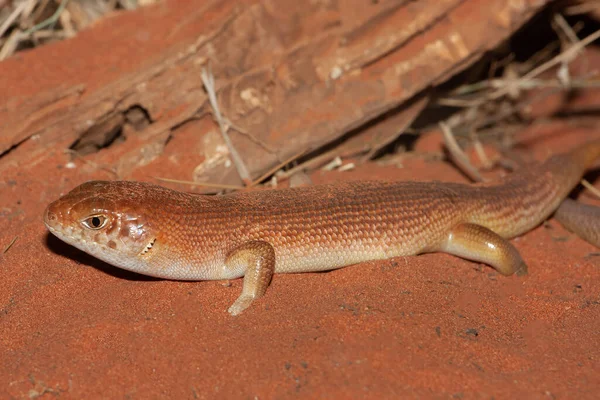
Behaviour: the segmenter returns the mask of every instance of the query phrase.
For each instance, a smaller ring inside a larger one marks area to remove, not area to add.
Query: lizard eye
[[[94,230],[98,230],[104,227],[106,224],[108,220],[105,216],[101,215],[95,215],[87,218],[81,221],[81,222],[86,228]]]

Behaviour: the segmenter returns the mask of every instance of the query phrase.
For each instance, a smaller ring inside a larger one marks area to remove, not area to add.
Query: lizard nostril
[[[45,222],[53,222],[57,220],[57,215],[49,209],[47,209],[45,213],[44,218]]]

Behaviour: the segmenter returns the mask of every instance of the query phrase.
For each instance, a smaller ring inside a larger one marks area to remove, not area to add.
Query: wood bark
[[[354,143],[366,151],[389,139],[426,104],[427,91],[463,70],[503,41],[545,5],[546,1],[476,0],[363,1],[351,0],[304,2],[295,0],[259,1],[224,0],[212,1],[172,1],[108,18],[74,38],[18,55],[0,64],[0,153],[4,153],[0,171],[8,165],[24,166],[42,161],[50,148],[60,149],[110,141],[113,133],[121,129],[129,135],[120,151],[118,177],[127,177],[133,170],[160,155],[169,137],[184,124],[211,112],[200,76],[202,68],[210,67],[215,78],[221,112],[234,128],[228,130],[233,142],[254,178],[299,152],[318,149],[352,131],[365,136]]]

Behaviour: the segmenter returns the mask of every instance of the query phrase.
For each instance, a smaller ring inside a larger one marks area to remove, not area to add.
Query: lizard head
[[[62,197],[48,205],[44,214],[44,221],[50,232],[65,242],[112,265],[135,271],[142,269],[147,257],[151,255],[156,239],[152,224],[152,216],[147,213],[143,196],[146,183],[115,181],[91,181],[77,187]]]

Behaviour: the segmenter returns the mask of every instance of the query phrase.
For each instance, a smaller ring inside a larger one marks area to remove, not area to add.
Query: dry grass
[[[122,10],[129,10],[157,2],[157,0],[6,0],[0,0],[0,60],[5,59],[20,51],[43,45],[47,43],[75,36],[80,31],[106,15],[110,13]]]
[[[588,69],[583,76],[574,77],[570,65],[578,57],[585,57],[584,48],[600,38],[600,29],[580,40],[577,35],[578,26],[571,27],[560,13],[553,15],[552,25],[558,37],[557,41],[549,44],[544,50],[531,56],[528,61],[522,64],[513,63],[510,57],[503,67],[504,71],[501,78],[492,78],[472,84],[468,84],[458,87],[449,97],[440,99],[440,104],[464,109],[438,125],[444,135],[444,142],[450,161],[473,182],[485,182],[486,180],[459,145],[453,132],[453,128],[467,133],[464,139],[474,146],[481,163],[486,169],[496,162],[508,169],[514,169],[512,161],[502,158],[490,161],[483,151],[478,135],[486,134],[479,131],[485,126],[490,130],[507,131],[507,119],[520,114],[524,114],[523,110],[530,104],[559,91],[567,92],[579,89],[600,87],[600,81],[595,79],[600,71],[594,69]],[[600,192],[584,179],[580,183],[600,199]],[[526,91],[549,89],[537,96],[525,96]]]
[[[531,56],[526,62],[516,63],[510,55],[505,60],[492,65],[489,79],[463,85],[439,100],[437,105],[454,107],[460,110],[445,121],[443,130],[456,132],[465,141],[478,144],[478,136],[506,137],[506,132],[510,131],[511,125],[521,126],[528,119],[526,111],[530,105],[558,92],[570,93],[578,90],[600,87],[600,82],[597,78],[599,71],[595,68],[587,68],[586,72],[577,76],[571,72],[571,64],[577,57],[585,57],[583,49],[600,38],[600,29],[582,39],[578,39],[577,32],[582,27],[569,25],[560,13],[555,13],[551,22],[558,39],[550,43],[541,51]],[[499,69],[501,77],[492,77]]]

